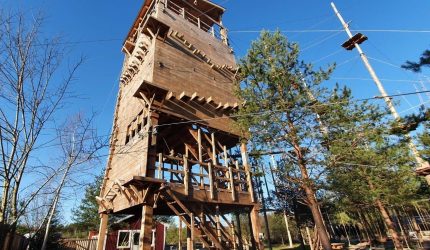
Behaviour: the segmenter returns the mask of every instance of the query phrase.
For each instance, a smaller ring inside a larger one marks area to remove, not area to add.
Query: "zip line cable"
[[[361,32],[392,33],[430,33],[430,30],[424,30],[402,29],[351,29],[351,31],[356,32]],[[335,32],[344,31],[341,29],[309,29],[307,30],[279,30],[280,32],[285,33],[318,33],[331,32]],[[260,33],[263,29],[261,30],[232,30],[228,32],[232,33]],[[265,31],[272,32],[276,32],[276,30],[267,30]]]
[[[167,123],[156,125],[154,126],[154,130],[145,132],[139,132],[142,136],[146,136],[142,134],[150,134],[155,133],[158,127],[175,126],[177,125],[190,124],[201,122],[221,119],[236,118],[249,116],[254,117],[272,113],[277,113],[286,112],[292,109],[287,109],[285,110],[269,110],[252,113],[244,114],[237,114],[211,118],[203,119],[198,119],[186,121]],[[306,106],[301,107],[303,108],[311,108],[327,106],[335,105],[344,103],[353,102],[363,102],[372,100],[376,100],[383,99],[383,96],[375,96],[371,97],[353,100],[348,101],[344,101],[324,103],[317,104]],[[424,90],[422,91],[411,92],[388,95],[385,97],[392,98],[413,95],[424,93],[430,93],[430,90]],[[108,134],[97,136],[99,138],[103,138],[112,136],[112,133]],[[125,134],[128,132],[124,131],[122,132],[117,132],[117,134]],[[120,146],[128,147],[128,145],[115,145]],[[54,145],[50,145],[47,147],[56,146]],[[93,138],[89,138],[89,140]]]

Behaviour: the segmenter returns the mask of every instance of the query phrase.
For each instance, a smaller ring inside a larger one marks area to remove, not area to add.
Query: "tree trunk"
[[[306,185],[304,187],[308,203],[308,205],[311,211],[313,218],[321,243],[322,246],[324,250],[332,250],[331,245],[323,220],[322,215],[320,212],[319,206],[316,200],[314,191]]]
[[[8,180],[5,178],[3,182],[3,188],[1,204],[0,211],[0,223],[2,223],[6,224],[6,215],[8,200],[10,184],[9,180]]]
[[[386,224],[391,235],[396,249],[401,250],[399,249],[403,249],[403,245],[402,244],[399,236],[395,229],[394,224],[391,219],[388,213],[388,212],[383,204],[380,199],[376,199],[376,204]]]

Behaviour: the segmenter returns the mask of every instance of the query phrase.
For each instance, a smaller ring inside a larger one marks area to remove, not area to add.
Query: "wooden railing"
[[[215,21],[214,20],[214,25],[210,25],[206,23],[199,17],[197,17],[192,14],[185,8],[178,5],[173,2],[168,0],[164,0],[164,7],[169,10],[185,19],[199,28],[209,33],[214,37],[222,41],[226,44],[228,43],[227,30]],[[202,15],[206,15],[203,12]]]
[[[173,183],[179,183],[184,185],[185,191],[187,194],[191,188],[209,190],[211,199],[213,199],[218,191],[226,191],[231,192],[232,199],[236,201],[238,192],[249,193],[249,187],[248,178],[251,173],[240,166],[238,161],[235,161],[234,164],[227,164],[228,160],[224,160],[224,165],[214,164],[211,162],[202,162],[187,158],[186,156],[180,157],[168,155],[164,155],[160,153],[158,157],[155,176],[159,179],[163,179]]]

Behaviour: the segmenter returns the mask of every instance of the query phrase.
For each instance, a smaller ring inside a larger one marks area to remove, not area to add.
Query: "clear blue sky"
[[[100,134],[106,135],[110,132],[114,107],[118,86],[118,78],[123,58],[121,51],[122,42],[143,1],[123,1],[77,0],[69,1],[47,0],[0,0],[2,8],[20,9],[30,15],[42,11],[46,17],[44,29],[45,35],[60,34],[69,42],[74,42],[71,58],[82,54],[88,59],[79,72],[74,89],[82,98],[57,117],[60,121],[68,113],[79,111],[89,112],[94,111],[98,112],[97,125]],[[355,96],[359,98],[380,95],[361,62],[356,51],[345,51],[339,46],[348,38],[344,32],[293,32],[311,30],[340,30],[341,26],[330,6],[330,0],[303,0],[299,1],[283,0],[258,1],[252,0],[217,0],[216,2],[227,8],[224,18],[224,23],[230,30],[231,43],[238,58],[244,55],[251,41],[258,36],[258,31],[262,29],[274,30],[278,28],[285,31],[290,40],[298,42],[303,50],[302,58],[320,67],[335,62],[339,65],[328,85],[337,82],[351,87]],[[406,59],[417,59],[423,50],[430,47],[430,32],[396,32],[368,31],[364,32],[369,38],[362,47],[379,75],[383,82],[389,94],[415,91],[414,84],[421,90],[421,84],[417,81],[422,80],[425,87],[430,89],[429,80],[423,75],[409,73],[398,68]],[[336,2],[337,7],[354,30],[430,30],[429,14],[430,2],[425,0],[401,1],[342,0]],[[418,96],[409,96],[407,100],[399,99],[402,103],[399,107],[400,112],[406,113],[419,103]],[[69,211],[81,197],[64,203],[64,216],[67,221],[70,215]],[[422,95],[422,99],[426,102],[430,100],[427,96]],[[98,173],[103,165],[94,170]]]

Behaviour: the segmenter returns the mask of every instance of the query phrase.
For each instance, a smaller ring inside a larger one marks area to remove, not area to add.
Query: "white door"
[[[131,239],[131,250],[139,250],[139,238],[140,234],[139,231],[134,231],[136,232],[132,232]]]

